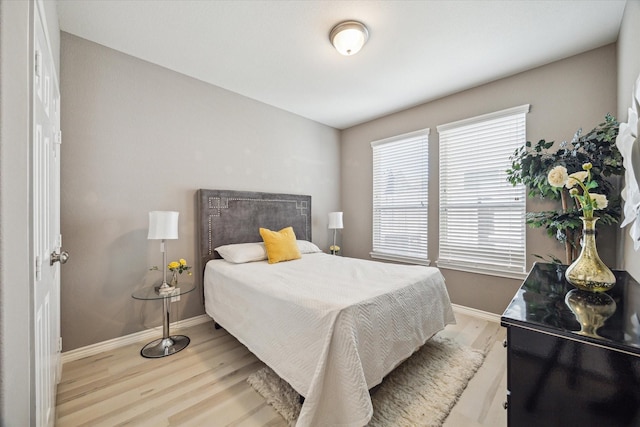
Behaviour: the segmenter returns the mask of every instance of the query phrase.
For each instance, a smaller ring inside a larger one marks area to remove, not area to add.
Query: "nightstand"
[[[170,307],[172,298],[192,292],[195,288],[195,284],[180,284],[176,289],[171,292],[165,293],[158,292],[158,287],[145,288],[136,291],[132,294],[132,298],[140,300],[163,300],[163,337],[153,341],[144,346],[140,352],[143,357],[150,358],[158,358],[168,356],[178,352],[187,347],[190,341],[189,337],[182,335],[170,335],[169,328]]]
[[[536,263],[501,318],[501,324],[507,328],[507,417],[509,427],[566,426],[599,427],[627,427],[640,425],[640,333],[638,313],[640,309],[640,285],[627,272],[614,270],[616,284],[609,292],[597,294],[578,290],[568,283],[564,276],[567,266],[541,263]]]

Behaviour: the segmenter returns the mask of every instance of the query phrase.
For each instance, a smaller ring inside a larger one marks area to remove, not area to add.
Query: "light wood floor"
[[[171,334],[185,334],[191,338],[191,343],[185,350],[169,357],[158,359],[144,359],[138,353],[146,341],[67,363],[63,367],[62,377],[57,394],[57,426],[194,426],[232,426],[245,427],[268,426],[287,426],[284,421],[245,380],[253,372],[264,365],[235,339],[223,330],[214,330],[212,322],[181,329],[171,330]],[[502,407],[506,391],[506,351],[502,345],[506,332],[499,324],[457,313],[457,324],[449,326],[439,334],[473,347],[489,349],[486,360],[468,386],[445,422],[445,427],[506,426],[506,412]]]

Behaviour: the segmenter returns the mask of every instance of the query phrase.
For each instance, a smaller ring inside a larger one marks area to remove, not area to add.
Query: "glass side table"
[[[180,351],[188,346],[190,340],[187,336],[181,335],[176,335],[170,336],[169,327],[170,308],[172,297],[183,295],[193,291],[196,288],[194,284],[183,283],[170,292],[164,293],[160,293],[157,287],[144,288],[133,292],[132,298],[140,300],[163,300],[163,336],[145,345],[140,352],[143,357],[150,358],[159,358],[171,355]]]

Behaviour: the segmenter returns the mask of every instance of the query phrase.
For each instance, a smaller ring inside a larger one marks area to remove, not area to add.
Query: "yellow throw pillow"
[[[264,242],[268,258],[268,263],[272,264],[284,261],[299,259],[301,258],[294,231],[292,227],[287,227],[277,232],[264,228],[260,228],[259,230]]]

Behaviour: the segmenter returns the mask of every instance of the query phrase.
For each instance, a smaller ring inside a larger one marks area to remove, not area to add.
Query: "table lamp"
[[[163,281],[159,289],[160,292],[172,291],[174,288],[167,283],[167,276],[166,272],[167,266],[167,254],[165,240],[172,239],[178,239],[178,220],[179,212],[171,211],[151,211],[149,214],[149,221],[148,240],[161,240],[161,251],[163,255]]]
[[[333,244],[330,248],[330,252],[335,255],[340,249],[336,244],[336,237],[337,229],[343,229],[343,212],[331,212],[327,215],[329,215],[329,223],[328,228],[333,230]]]

